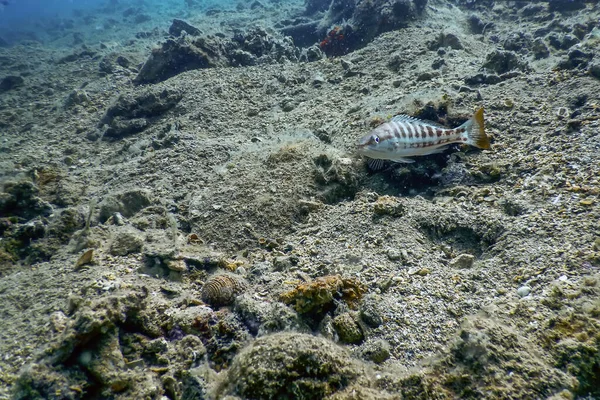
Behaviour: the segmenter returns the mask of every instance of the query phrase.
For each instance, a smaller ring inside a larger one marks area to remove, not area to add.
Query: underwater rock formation
[[[118,97],[113,105],[109,107],[99,124],[100,128],[105,124],[107,127],[104,133],[104,137],[114,139],[119,139],[124,137],[141,131],[147,128],[153,120],[172,108],[182,99],[183,95],[180,90],[153,88],[144,90],[137,94],[125,94]]]
[[[169,33],[173,36],[180,36],[184,30],[187,34],[194,36],[199,36],[201,33],[201,31],[188,23],[182,20],[174,19],[171,26],[169,28]]]
[[[351,358],[347,350],[338,346],[323,338],[297,333],[278,333],[258,339],[244,350],[235,358],[219,391],[219,395],[238,395],[244,398],[276,399],[285,398],[323,398],[344,389],[356,380],[368,379],[365,368]]]
[[[283,27],[281,32],[292,37],[296,45],[306,47],[310,46],[309,41],[316,37],[320,43],[320,48],[329,56],[340,56],[364,46],[380,34],[400,27],[420,15],[427,4],[427,0],[333,0],[328,7],[310,0],[305,2],[305,14],[311,16],[319,16],[317,20],[304,21]]]
[[[193,39],[187,36],[183,36],[175,39],[169,39],[161,45],[161,47],[154,50],[139,72],[134,81],[136,84],[153,83],[158,83],[183,72],[196,69],[207,68],[227,65],[227,60],[224,54],[225,52],[221,42],[215,38],[207,37]]]
[[[157,83],[186,71],[198,69],[231,66],[245,66],[259,64],[278,63],[288,61],[297,61],[301,53],[289,38],[283,37],[276,37],[259,27],[237,32],[232,39],[226,39],[210,36],[205,36],[193,38],[185,36],[169,39],[158,48],[154,50],[134,80],[136,84]],[[178,27],[173,33],[181,32]]]

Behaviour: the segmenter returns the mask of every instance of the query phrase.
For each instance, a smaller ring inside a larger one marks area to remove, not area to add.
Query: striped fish
[[[490,141],[484,130],[483,108],[480,108],[469,121],[454,129],[449,129],[405,115],[397,115],[388,122],[381,125],[360,139],[358,143],[358,152],[372,159],[368,165],[373,169],[380,169],[383,164],[383,160],[390,160],[396,162],[411,163],[415,161],[408,157],[434,154],[444,152],[450,144],[459,143],[464,143],[484,149],[490,149]]]

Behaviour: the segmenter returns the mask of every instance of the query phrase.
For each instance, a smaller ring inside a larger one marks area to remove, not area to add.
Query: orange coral
[[[283,293],[280,297],[283,302],[293,306],[295,310],[302,314],[313,313],[320,313],[332,308],[336,301],[344,301],[351,307],[355,307],[366,291],[366,286],[361,282],[354,278],[343,278],[339,275],[330,275],[317,278],[311,282],[297,284],[295,288],[287,292]]]

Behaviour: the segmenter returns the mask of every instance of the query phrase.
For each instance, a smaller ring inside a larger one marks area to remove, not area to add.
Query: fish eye
[[[373,139],[375,142],[375,143],[379,143],[380,141],[379,137],[375,135],[374,134]]]

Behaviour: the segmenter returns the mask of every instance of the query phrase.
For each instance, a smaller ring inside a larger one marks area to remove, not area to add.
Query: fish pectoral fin
[[[397,163],[413,163],[416,161],[413,159],[404,157],[401,157],[392,159],[390,160]]]
[[[375,171],[382,170],[385,165],[385,161],[380,159],[369,159],[367,163],[368,166],[370,170]]]

